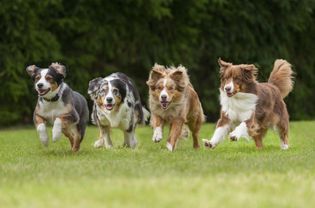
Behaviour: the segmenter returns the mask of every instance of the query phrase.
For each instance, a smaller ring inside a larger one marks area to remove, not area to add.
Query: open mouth
[[[165,109],[168,107],[169,103],[168,101],[160,101],[161,106],[164,110]]]
[[[105,104],[105,108],[108,110],[112,110],[114,106],[113,104]]]
[[[39,95],[42,96],[46,94],[50,91],[50,88],[46,89],[39,89],[37,90]]]
[[[228,97],[231,97],[235,94],[232,92],[226,92],[226,93]]]

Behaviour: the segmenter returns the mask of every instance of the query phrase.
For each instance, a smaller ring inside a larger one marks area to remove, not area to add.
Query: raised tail
[[[269,78],[268,83],[270,83],[276,86],[280,91],[282,98],[286,97],[292,90],[293,88],[294,83],[293,78],[294,73],[292,69],[291,64],[285,60],[281,59],[276,59],[278,60],[275,60],[274,66]]]

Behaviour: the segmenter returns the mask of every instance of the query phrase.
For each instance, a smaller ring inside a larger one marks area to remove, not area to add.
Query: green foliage
[[[191,80],[200,96],[206,114],[209,120],[214,120],[219,116],[218,91],[219,82],[217,62],[218,56],[235,63],[256,63],[260,69],[259,80],[266,81],[276,58],[284,58],[293,64],[297,73],[295,91],[286,99],[292,119],[314,119],[315,112],[311,99],[314,95],[315,62],[314,41],[315,28],[314,1],[304,0],[299,1],[295,0],[283,1],[278,0],[249,2],[245,1],[207,0],[194,1],[166,0],[124,0],[110,1],[94,0],[68,1],[58,0],[41,1],[29,0],[11,0],[2,4],[0,10],[1,28],[0,41],[0,87],[0,125],[30,122],[36,98],[32,88],[32,84],[25,72],[26,65],[35,64],[44,67],[55,61],[64,62],[69,72],[66,80],[72,88],[86,95],[88,81],[97,76],[105,76],[112,72],[123,71],[133,78],[141,91],[143,101],[147,100],[147,88],[145,84],[150,69],[155,62],[167,65],[184,65],[189,69]]]

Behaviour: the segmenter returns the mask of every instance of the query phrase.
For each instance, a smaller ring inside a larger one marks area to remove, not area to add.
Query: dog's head
[[[246,92],[248,85],[256,81],[257,69],[254,65],[250,64],[251,65],[244,64],[238,65],[234,65],[231,63],[226,62],[220,59],[218,61],[220,68],[221,90],[225,92],[228,97],[232,97],[233,96],[239,92]]]
[[[55,94],[56,91],[62,82],[66,75],[66,70],[65,66],[58,63],[53,63],[47,68],[41,68],[34,65],[31,65],[26,68],[27,73],[29,74],[34,82],[34,86],[39,96],[46,98],[51,98],[52,94]]]
[[[106,109],[108,111],[114,110],[118,110],[120,105],[124,100],[125,99],[127,90],[126,85],[122,80],[118,79],[111,79],[110,77],[106,78],[99,78],[92,79],[89,83],[88,93],[93,101],[102,109]]]
[[[186,88],[189,84],[189,79],[186,68],[182,66],[177,67],[166,68],[163,66],[155,64],[152,69],[149,78],[147,82],[146,82],[150,89],[150,94],[155,102],[159,102],[162,109],[166,110],[172,103],[176,103],[181,102],[184,92]]]

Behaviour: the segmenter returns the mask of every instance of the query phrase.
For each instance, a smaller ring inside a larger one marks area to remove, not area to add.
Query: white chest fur
[[[220,103],[222,107],[222,111],[225,112],[225,113],[232,122],[241,122],[246,120],[249,119],[256,108],[256,104],[258,99],[257,95],[250,93],[240,93],[240,92],[231,97],[228,97],[225,92],[220,89]]]
[[[39,109],[37,113],[41,116],[45,118],[50,122],[53,122],[56,118],[57,117],[63,114],[69,113],[71,110],[71,106],[69,105],[65,105],[63,101],[61,99],[55,102],[48,102],[44,100],[39,102]]]
[[[130,108],[128,108],[127,104],[123,103],[120,107],[118,111],[109,111],[100,109],[97,105],[96,109],[97,107],[97,115],[102,125],[108,125],[115,128],[117,127],[126,130],[124,129],[128,129],[130,124],[132,114],[132,109]]]

